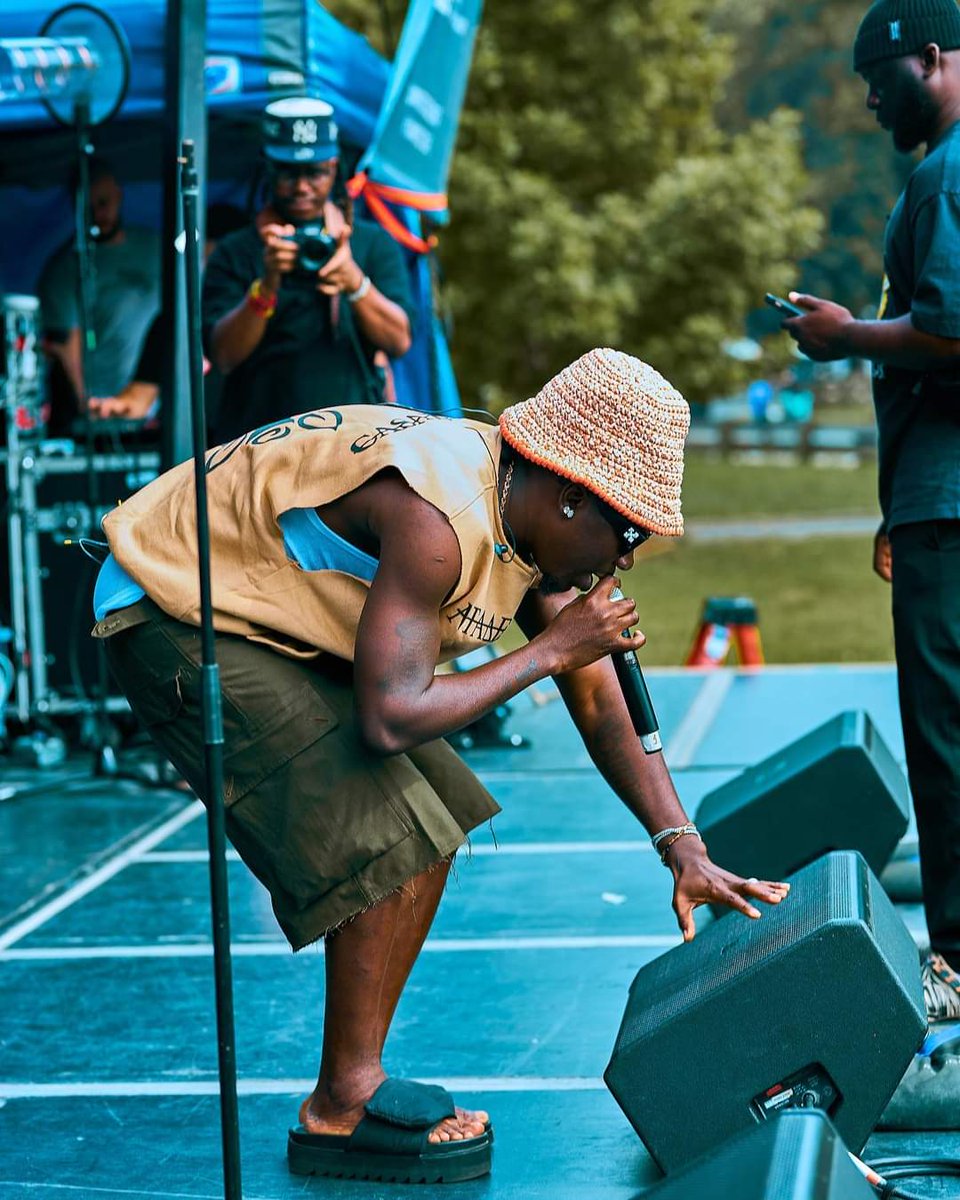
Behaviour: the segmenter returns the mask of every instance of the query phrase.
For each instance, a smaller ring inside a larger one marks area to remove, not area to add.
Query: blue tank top
[[[337,534],[324,523],[313,508],[291,509],[278,518],[287,555],[305,571],[336,570],[372,582],[378,563],[376,559],[358,549]],[[119,565],[111,554],[103,563],[96,582],[93,602],[95,618],[98,622],[111,612],[131,605],[144,597],[145,593]]]

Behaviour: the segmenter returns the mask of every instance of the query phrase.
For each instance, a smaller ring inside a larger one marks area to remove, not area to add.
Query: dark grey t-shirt
[[[887,531],[899,524],[942,518],[960,518],[960,368],[924,373],[875,364],[873,386],[879,433],[880,469],[880,502]],[[949,338],[960,338],[960,122],[945,133],[916,168],[889,218],[884,248],[885,298],[881,311],[884,319],[894,319],[911,312],[914,326],[927,333]]]
[[[295,271],[283,279],[275,314],[268,322],[264,336],[252,353],[225,377],[218,415],[213,424],[213,440],[220,443],[295,413],[322,406],[378,402],[382,399],[382,386],[372,394],[374,347],[364,336],[347,300],[340,301],[338,323],[333,323],[330,299],[316,290],[316,279]],[[210,258],[204,274],[202,303],[204,334],[208,355],[213,328],[219,320],[243,301],[250,285],[262,273],[263,243],[254,224],[224,237]],[[355,220],[350,242],[354,259],[381,293],[405,310],[413,326],[415,316],[405,263],[398,244],[379,226],[364,220]]]
[[[86,356],[85,371],[87,390],[91,396],[113,396],[132,379],[147,330],[158,311],[160,302],[160,256],[158,235],[145,229],[127,228],[123,243],[92,246],[92,256],[94,268],[91,292],[91,324],[96,337],[96,348]],[[71,243],[57,251],[44,267],[38,286],[44,330],[49,334],[62,335],[79,326],[76,253]]]

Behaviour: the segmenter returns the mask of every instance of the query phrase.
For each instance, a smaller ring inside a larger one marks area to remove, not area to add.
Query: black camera
[[[322,223],[312,222],[297,228],[292,239],[299,246],[298,267],[304,272],[313,274],[327,263],[337,249],[337,240],[330,234]]]

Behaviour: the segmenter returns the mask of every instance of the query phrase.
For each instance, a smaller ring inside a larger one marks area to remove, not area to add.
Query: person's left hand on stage
[[[777,905],[787,896],[791,886],[786,883],[746,879],[725,870],[711,861],[703,844],[697,837],[687,836],[677,840],[666,853],[666,862],[674,877],[673,906],[684,941],[691,941],[696,933],[693,909],[702,904],[723,904],[754,919],[760,918],[761,912],[750,902],[754,900]]]

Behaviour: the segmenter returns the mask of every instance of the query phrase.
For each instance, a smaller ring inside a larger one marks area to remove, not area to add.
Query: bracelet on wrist
[[[363,274],[361,282],[357,288],[353,291],[344,293],[346,300],[353,305],[363,299],[368,293],[372,285],[372,281],[368,275]]]
[[[253,282],[248,290],[246,300],[248,306],[260,317],[268,319],[275,314],[277,302],[277,294],[266,290],[261,279],[257,278]]]
[[[703,841],[695,824],[687,823],[681,826],[665,828],[653,836],[651,840],[653,847],[658,853],[663,864],[667,865],[666,857],[671,847],[684,836],[693,836]]]

